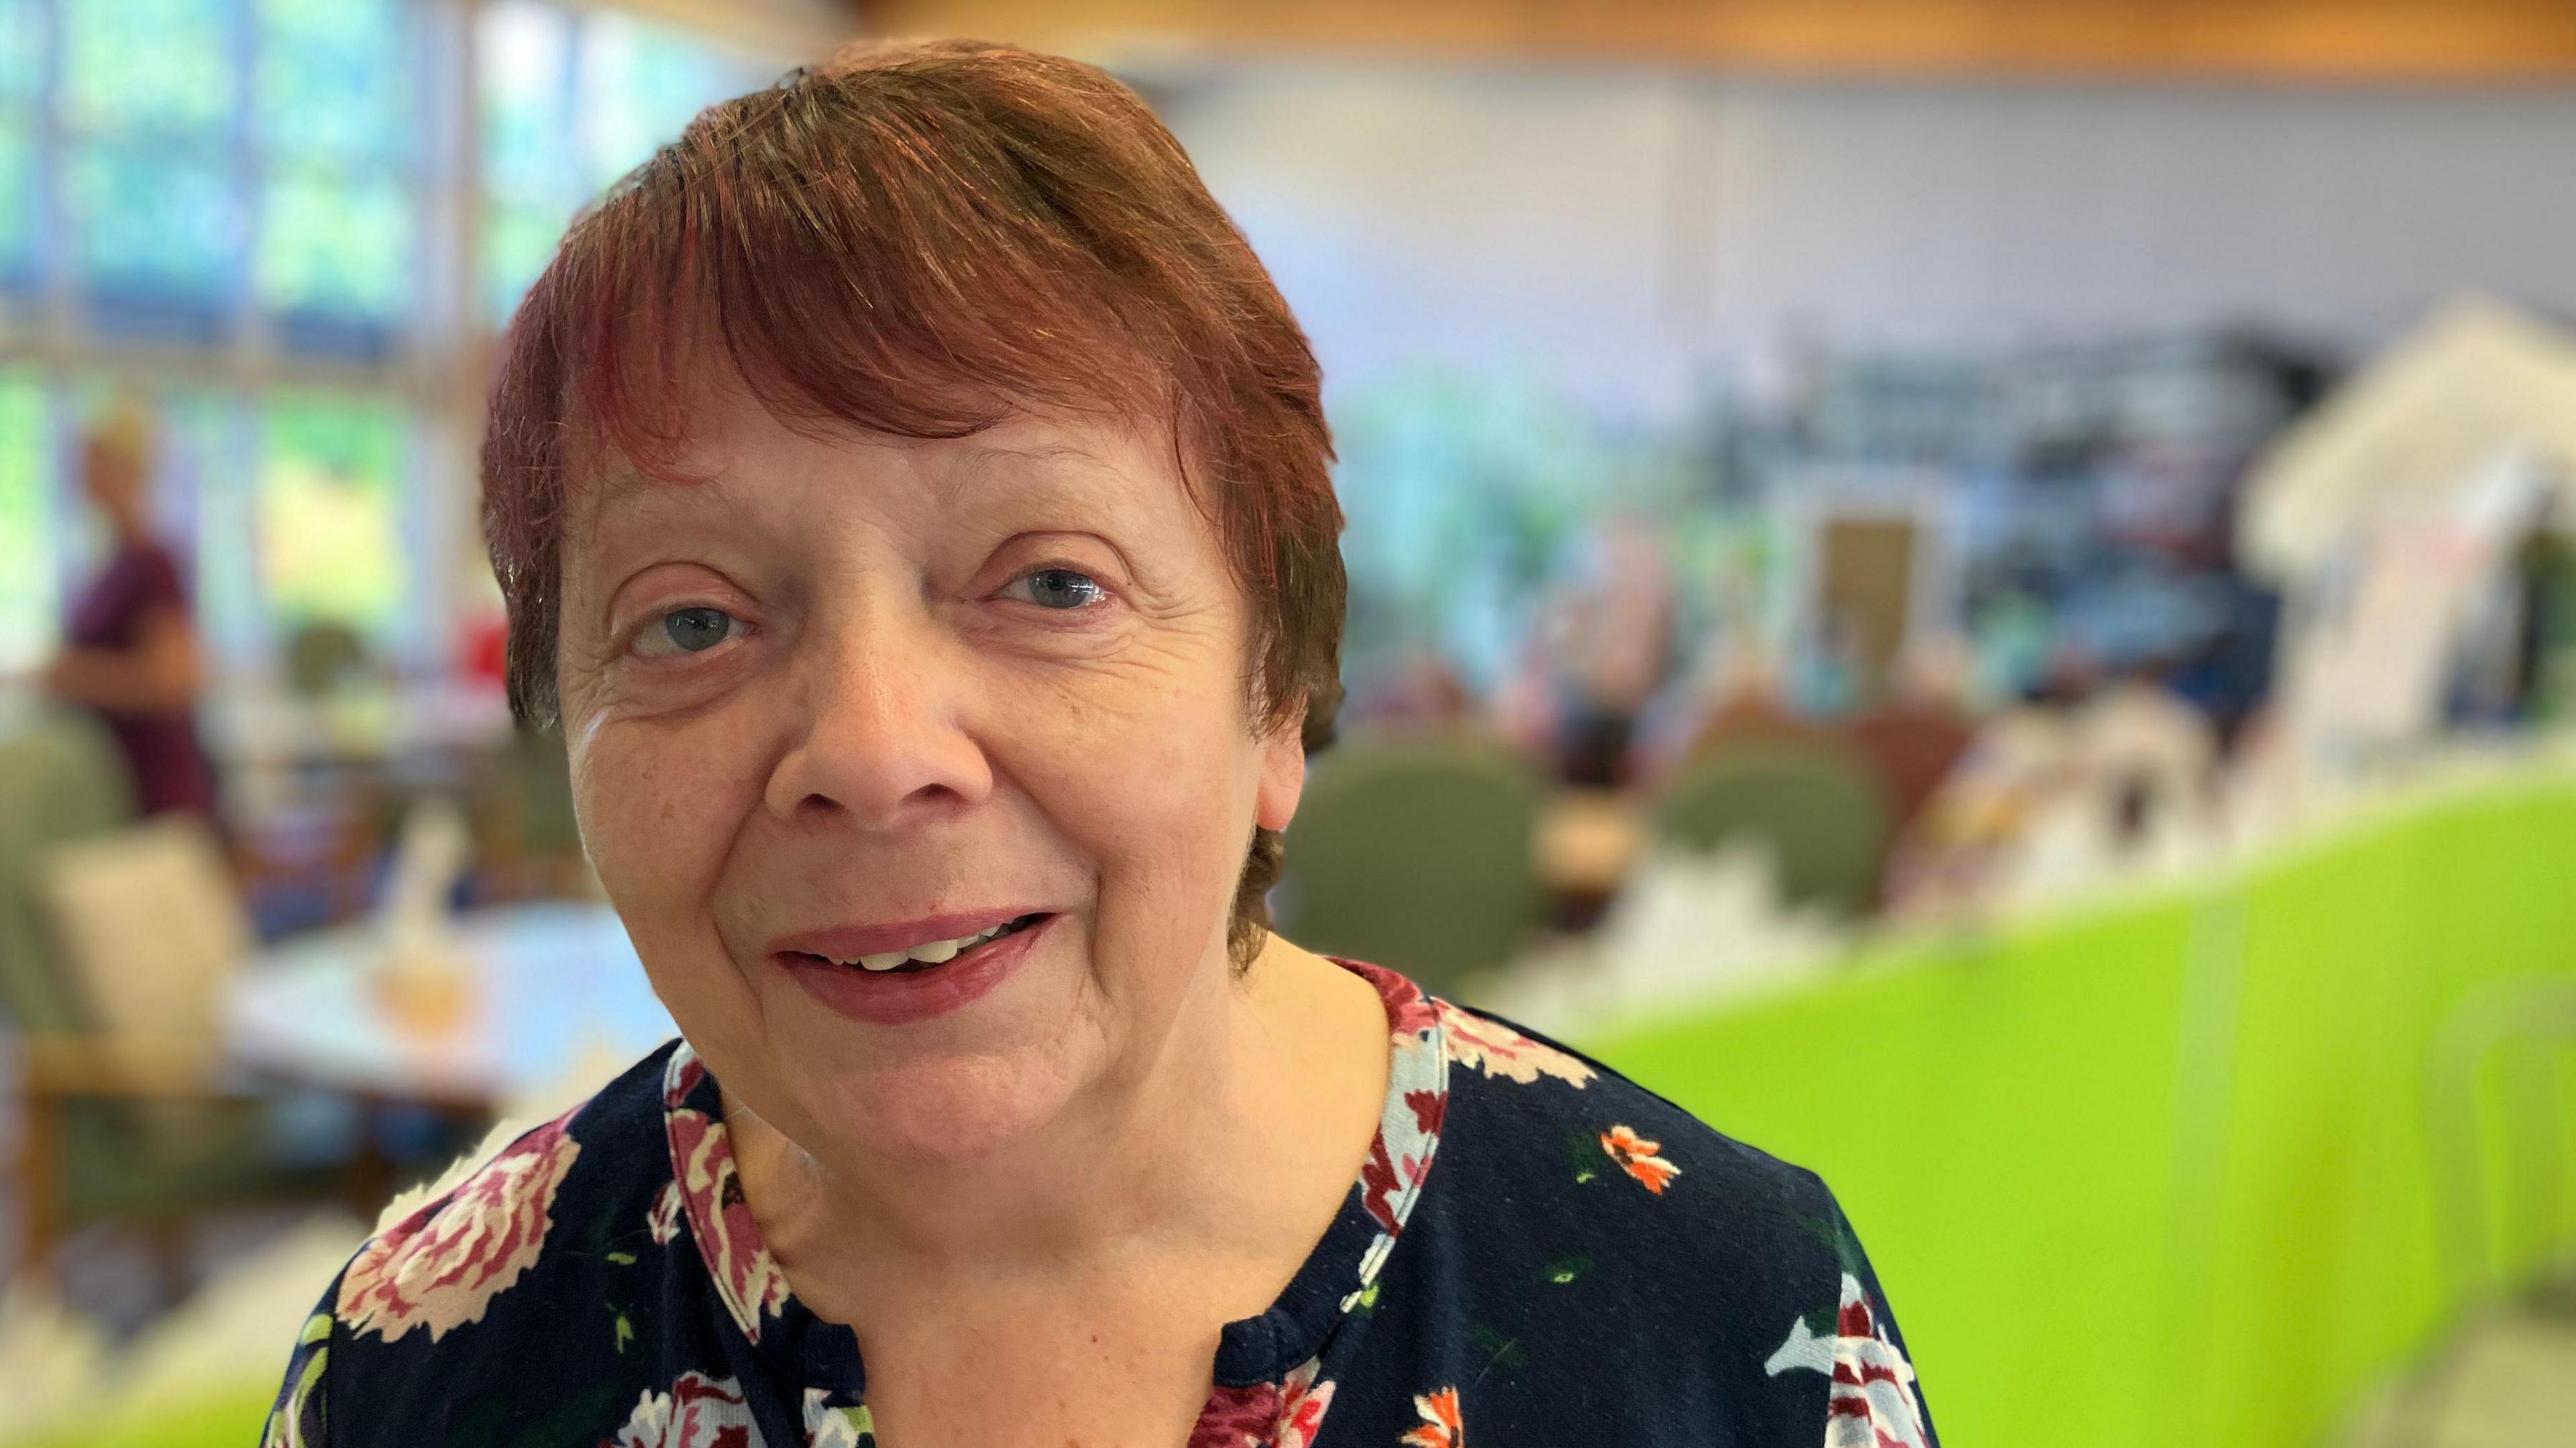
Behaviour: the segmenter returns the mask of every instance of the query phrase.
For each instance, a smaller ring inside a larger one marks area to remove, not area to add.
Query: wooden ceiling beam
[[[1100,59],[1133,48],[1236,54],[1286,51],[1481,59],[1553,58],[1799,72],[1910,75],[2245,76],[2301,80],[2548,80],[2576,76],[2576,0],[1696,0],[1062,0],[860,0],[866,29],[878,35],[974,35]]]

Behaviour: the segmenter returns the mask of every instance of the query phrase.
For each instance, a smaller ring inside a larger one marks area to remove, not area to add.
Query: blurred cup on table
[[[468,864],[470,837],[464,813],[453,800],[434,795],[415,804],[406,814],[376,924],[382,951],[374,984],[391,1018],[408,1034],[431,1037],[451,1035],[467,1024],[477,1005],[474,975],[453,930],[452,895]]]

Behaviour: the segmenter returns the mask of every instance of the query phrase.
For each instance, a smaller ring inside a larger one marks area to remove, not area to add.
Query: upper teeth
[[[961,952],[997,936],[1010,928],[1010,922],[1006,922],[973,935],[949,940],[929,942],[902,950],[863,955],[854,960],[840,960],[839,964],[854,965],[873,971],[891,970],[909,961],[936,963],[946,962]]]

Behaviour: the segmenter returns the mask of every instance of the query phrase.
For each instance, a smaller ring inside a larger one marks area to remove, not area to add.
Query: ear
[[[1261,771],[1256,797],[1256,825],[1267,830],[1284,831],[1292,820],[1301,797],[1307,769],[1302,737],[1304,713],[1302,708],[1259,741]]]

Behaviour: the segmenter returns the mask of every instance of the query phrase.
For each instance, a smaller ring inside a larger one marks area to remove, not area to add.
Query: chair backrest
[[[1893,806],[1881,781],[1865,758],[1828,744],[1781,741],[1723,747],[1690,767],[1655,807],[1656,834],[1666,845],[1687,851],[1711,851],[1731,841],[1747,841],[1767,851],[1775,864],[1784,904],[1820,907],[1850,916],[1866,913],[1877,901],[1893,828]]]
[[[2505,1288],[2509,1262],[2527,1272],[2546,1264],[2565,1217],[2560,1195],[2569,1170],[2564,1149],[2575,1108],[2566,1089],[2565,1061],[2576,1057],[2576,979],[2553,975],[2494,978],[2464,995],[2439,1022],[2426,1054],[2424,1091],[2436,1224],[2455,1311],[2483,1306]],[[2487,1092],[2489,1073],[2501,1090]]]
[[[41,863],[60,845],[112,831],[132,818],[133,790],[126,762],[104,727],[85,712],[44,707],[11,724],[0,740],[0,1012],[15,1029],[32,1034],[71,1033],[91,1024],[78,982],[55,940],[41,890]]]
[[[58,847],[43,864],[42,886],[57,938],[85,997],[95,1031],[110,1037],[164,1041],[212,1042],[220,1032],[225,984],[253,945],[247,915],[211,830],[194,816],[167,815],[101,836]]]
[[[1318,760],[1289,833],[1279,911],[1281,928],[1300,945],[1403,970],[1429,989],[1446,989],[1468,972],[1505,963],[1543,913],[1544,899],[1531,854],[1541,794],[1539,784],[1523,761],[1497,749],[1465,743],[1352,741]]]
[[[293,694],[304,699],[320,699],[330,694],[346,676],[363,672],[370,662],[367,641],[351,626],[334,620],[316,620],[297,625],[289,633],[284,647],[286,680]]]

